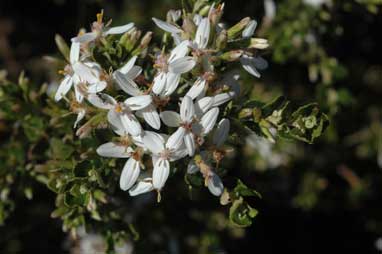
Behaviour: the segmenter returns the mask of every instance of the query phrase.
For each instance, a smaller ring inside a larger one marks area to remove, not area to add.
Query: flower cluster
[[[89,111],[105,112],[108,124],[118,138],[99,146],[96,151],[100,156],[127,159],[120,176],[120,188],[133,196],[156,190],[160,201],[160,193],[171,173],[171,164],[181,159],[187,167],[187,174],[200,173],[205,180],[205,184],[213,195],[221,196],[224,189],[223,183],[216,170],[228,149],[223,145],[230,135],[230,117],[225,112],[225,107],[231,100],[240,95],[239,72],[230,70],[235,62],[241,64],[244,70],[256,77],[260,77],[259,70],[266,68],[267,62],[259,56],[258,51],[267,48],[268,44],[265,39],[253,38],[257,23],[249,18],[245,18],[228,30],[220,20],[223,12],[224,4],[206,6],[198,12],[189,13],[170,10],[165,21],[153,17],[154,23],[165,32],[161,49],[148,53],[152,32],[143,37],[138,51],[132,51],[125,63],[117,68],[111,67],[107,69],[92,55],[95,48],[113,45],[110,41],[120,34],[128,39],[140,34],[133,23],[111,28],[103,22],[103,13],[97,14],[97,21],[93,23],[91,32],[87,33],[82,32],[72,40],[68,63],[62,72],[65,76],[58,89],[55,96],[56,101],[64,99],[71,103],[72,112],[78,113],[75,128]],[[72,87],[75,95],[68,99],[67,95]],[[152,165],[147,165],[147,156],[151,156]],[[77,132],[80,137],[83,133],[84,125]]]

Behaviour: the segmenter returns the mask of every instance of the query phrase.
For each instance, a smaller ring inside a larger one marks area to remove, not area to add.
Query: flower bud
[[[260,108],[256,107],[254,108],[253,108],[252,112],[253,118],[256,123],[260,122],[262,116],[262,112]]]
[[[235,25],[233,26],[227,31],[228,35],[228,39],[234,39],[239,36],[251,20],[249,17],[247,17],[243,19]]]
[[[224,49],[226,46],[228,37],[227,39],[227,32],[224,28],[218,35],[216,41],[216,48],[219,50]]]
[[[222,16],[224,7],[224,3],[218,5],[217,8],[214,8],[214,6],[211,7],[209,12],[208,16],[210,20],[212,25],[214,26],[219,23],[220,20]]]
[[[182,27],[186,34],[188,34],[189,39],[190,38],[195,34],[196,30],[196,26],[191,17],[189,16],[187,16],[187,17],[183,19],[183,22]]]
[[[268,40],[261,38],[252,38],[250,41],[250,43],[249,48],[264,49],[268,48],[269,46]]]
[[[252,110],[249,108],[246,108],[242,109],[239,113],[239,119],[247,118],[251,116],[252,114]]]
[[[181,15],[181,10],[169,10],[167,13],[167,17],[166,17],[168,21],[175,22],[177,22],[179,19]]]
[[[226,52],[220,56],[221,59],[225,61],[231,62],[236,61],[240,58],[243,53],[243,51],[241,50],[234,50]]]
[[[148,47],[149,43],[151,42],[152,36],[153,33],[151,32],[147,32],[142,38],[140,43],[140,47],[143,49]]]

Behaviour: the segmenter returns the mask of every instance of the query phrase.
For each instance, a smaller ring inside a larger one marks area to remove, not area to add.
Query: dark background
[[[347,87],[356,98],[357,107],[344,107],[340,113],[334,117],[339,141],[329,144],[320,140],[314,147],[310,146],[303,147],[307,152],[318,155],[324,162],[313,168],[325,177],[332,184],[320,196],[319,202],[312,209],[306,210],[293,206],[291,201],[298,192],[303,173],[309,169],[310,157],[296,162],[290,167],[295,170],[286,172],[282,168],[266,173],[253,173],[253,184],[264,198],[255,202],[260,213],[244,238],[237,240],[223,238],[222,242],[228,253],[344,253],[379,253],[375,246],[376,239],[381,236],[379,229],[370,230],[370,221],[380,224],[381,210],[381,175],[375,159],[358,159],[351,150],[343,145],[342,138],[367,125],[366,115],[370,104],[381,106],[381,72],[377,73],[378,86],[370,88],[363,85],[363,74],[370,65],[381,66],[381,34],[382,19],[381,15],[370,15],[361,5],[349,13],[339,9],[332,22],[343,27],[343,36],[322,38],[322,44],[328,54],[335,57],[348,68],[350,74],[344,79],[332,84],[334,88]],[[153,29],[152,16],[164,17],[167,9],[179,7],[179,1],[154,1],[150,0],[130,1],[115,0],[111,1],[42,0],[28,1],[0,0],[0,69],[7,69],[10,77],[16,78],[22,69],[38,82],[46,80],[45,66],[38,64],[42,55],[53,55],[57,53],[53,35],[59,33],[68,41],[81,27],[88,27],[98,11],[103,7],[107,17],[113,17],[116,24],[120,24],[127,20],[134,20],[137,25],[143,29]],[[22,248],[16,246],[13,253],[66,253],[63,244],[66,234],[62,233],[60,220],[50,218],[50,214],[54,207],[54,196],[42,186],[38,186],[34,200],[19,202],[17,208],[4,227],[0,227],[0,253],[8,254],[2,251],[2,246],[12,246],[12,241],[22,242]],[[263,80],[279,85],[289,98],[304,102],[312,100],[316,91],[314,85],[308,83],[303,98],[295,95],[296,84],[307,80],[307,74],[303,71],[297,81],[291,69],[303,68],[301,62],[291,58],[287,63],[272,62],[272,52],[265,56],[270,62],[270,67],[263,75]],[[344,163],[356,169],[360,177],[365,176],[372,178],[367,195],[355,204],[348,200],[349,185],[337,174],[336,168]],[[264,13],[261,1],[226,1],[226,6],[224,20],[230,24],[237,22],[240,17],[250,16],[260,21]],[[169,215],[168,223],[176,225],[187,219],[186,215],[178,213]],[[238,160],[238,167],[245,167],[245,162]]]

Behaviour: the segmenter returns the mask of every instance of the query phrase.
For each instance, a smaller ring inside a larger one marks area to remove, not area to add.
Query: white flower
[[[57,90],[55,97],[56,102],[60,100],[64,97],[74,84],[76,100],[79,102],[82,102],[84,97],[92,93],[96,93],[101,91],[106,88],[107,84],[106,82],[101,80],[100,77],[102,70],[98,64],[93,62],[88,62],[84,63],[79,60],[80,56],[80,44],[75,42],[71,44],[70,57],[70,62],[65,68],[64,72],[65,76]]]
[[[168,96],[172,94],[176,89],[179,83],[180,79],[180,75],[189,71],[194,67],[196,63],[194,59],[190,56],[186,56],[189,50],[189,41],[183,41],[171,51],[169,58],[163,54],[159,55],[155,63],[155,67],[160,70],[159,71],[154,79],[154,82],[152,90],[155,94],[159,95]]]
[[[96,40],[97,38],[104,37],[108,35],[122,34],[129,31],[130,30],[134,27],[134,23],[129,23],[125,25],[113,27],[107,27],[108,25],[105,26],[102,20],[103,18],[103,12],[97,14],[97,21],[93,22],[91,32],[85,33],[71,39],[73,41],[71,42],[87,43]]]
[[[89,102],[98,108],[110,110],[109,111],[107,116],[110,123],[116,126],[120,126],[122,125],[127,132],[133,136],[137,136],[141,134],[142,128],[139,122],[133,113],[133,112],[144,108],[148,106],[152,101],[151,95],[142,95],[131,97],[127,99],[123,102],[117,102],[114,98],[110,96],[102,93],[99,97],[95,95],[89,98]]]
[[[139,67],[133,65],[137,57],[133,57],[124,67],[116,71],[113,75],[119,86],[123,91],[132,96],[146,95],[140,90],[137,85],[133,80],[141,73],[137,71]],[[143,117],[148,124],[153,128],[158,130],[161,126],[160,122],[160,118],[154,103],[154,99],[152,94],[148,94],[151,98],[151,103],[145,107],[141,109],[137,110],[137,115]]]
[[[172,137],[170,136],[167,140],[161,135],[150,131],[146,131],[143,136],[143,142],[148,149],[152,152],[153,164],[154,166],[152,180],[152,184],[153,188],[159,192],[163,187],[169,175],[170,171],[170,162],[178,160],[186,156],[185,150],[180,147],[176,146]]]
[[[167,126],[172,127],[179,127],[177,130],[169,139],[172,143],[175,148],[180,147],[183,143],[186,147],[189,156],[193,156],[195,151],[195,135],[204,136],[210,132],[215,124],[220,110],[216,107],[211,108],[210,110],[205,113],[202,112],[199,119],[196,118],[195,107],[191,98],[187,96],[185,96],[182,101],[180,108],[180,114],[173,111],[165,111],[161,112],[161,119]],[[197,107],[200,111],[200,107],[199,105]]]
[[[74,73],[73,69],[73,65],[78,62],[80,54],[80,44],[78,43],[73,43],[71,44],[70,55],[70,62],[65,68],[65,73],[66,73],[57,90],[55,96],[55,100],[57,101],[61,100],[63,96],[65,96],[70,89],[72,87],[73,83],[77,83],[80,81],[79,80],[78,76]]]

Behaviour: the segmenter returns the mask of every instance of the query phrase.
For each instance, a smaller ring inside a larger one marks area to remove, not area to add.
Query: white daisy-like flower
[[[216,107],[211,108],[204,114],[198,103],[197,107],[199,113],[201,110],[200,118],[196,115],[195,111],[195,107],[191,98],[185,95],[181,103],[180,110],[180,114],[176,112],[172,111],[165,111],[161,112],[161,119],[167,126],[172,127],[179,127],[169,139],[175,148],[180,147],[183,143],[186,147],[189,156],[193,156],[196,148],[195,139],[196,136],[204,136],[208,134],[212,129],[216,122],[220,110]]]
[[[70,63],[66,66],[64,70],[65,76],[58,88],[56,92],[55,99],[57,101],[61,100],[63,96],[65,96],[74,84],[75,96],[77,101],[82,102],[84,97],[85,97],[89,94],[100,92],[106,88],[107,83],[101,79],[102,68],[96,63],[92,62],[80,62],[80,44],[75,42],[71,44],[70,54]]]
[[[154,79],[154,83],[152,89],[153,92],[158,95],[169,96],[175,91],[178,86],[180,79],[181,74],[188,72],[194,67],[196,63],[194,59],[190,56],[186,56],[189,51],[189,45],[190,45],[188,41],[183,41],[171,51],[170,55],[168,56],[162,54],[157,57],[154,67],[155,67],[159,70],[157,74]]]
[[[101,13],[97,14],[97,21],[92,24],[91,32],[85,33],[75,37],[71,39],[72,41],[73,42],[86,43],[94,41],[98,38],[103,37],[110,35],[122,34],[129,31],[130,30],[134,27],[134,23],[129,23],[125,25],[113,27],[108,27],[109,24],[104,25],[103,20],[103,10]]]
[[[154,166],[152,178],[152,185],[159,193],[165,184],[169,175],[170,171],[170,162],[178,160],[186,156],[187,154],[186,150],[182,147],[177,146],[171,135],[166,141],[166,136],[150,131],[146,131],[142,138],[143,142],[147,148],[152,154],[153,166]]]
[[[159,114],[158,113],[154,101],[154,97],[151,93],[147,94],[140,90],[134,80],[139,74],[141,69],[137,66],[133,66],[137,57],[133,57],[125,66],[113,73],[114,78],[121,89],[128,94],[132,96],[148,95],[151,96],[151,103],[145,107],[141,109],[137,110],[137,115],[143,117],[148,124],[153,128],[158,130],[161,126]]]
[[[89,102],[98,108],[105,109],[109,110],[107,116],[110,123],[116,126],[122,125],[127,132],[133,136],[139,136],[142,132],[142,127],[140,123],[134,114],[134,111],[140,110],[148,106],[152,101],[151,95],[140,95],[128,98],[123,102],[118,102],[112,97],[106,94],[101,94],[98,96],[95,95],[89,98]]]

